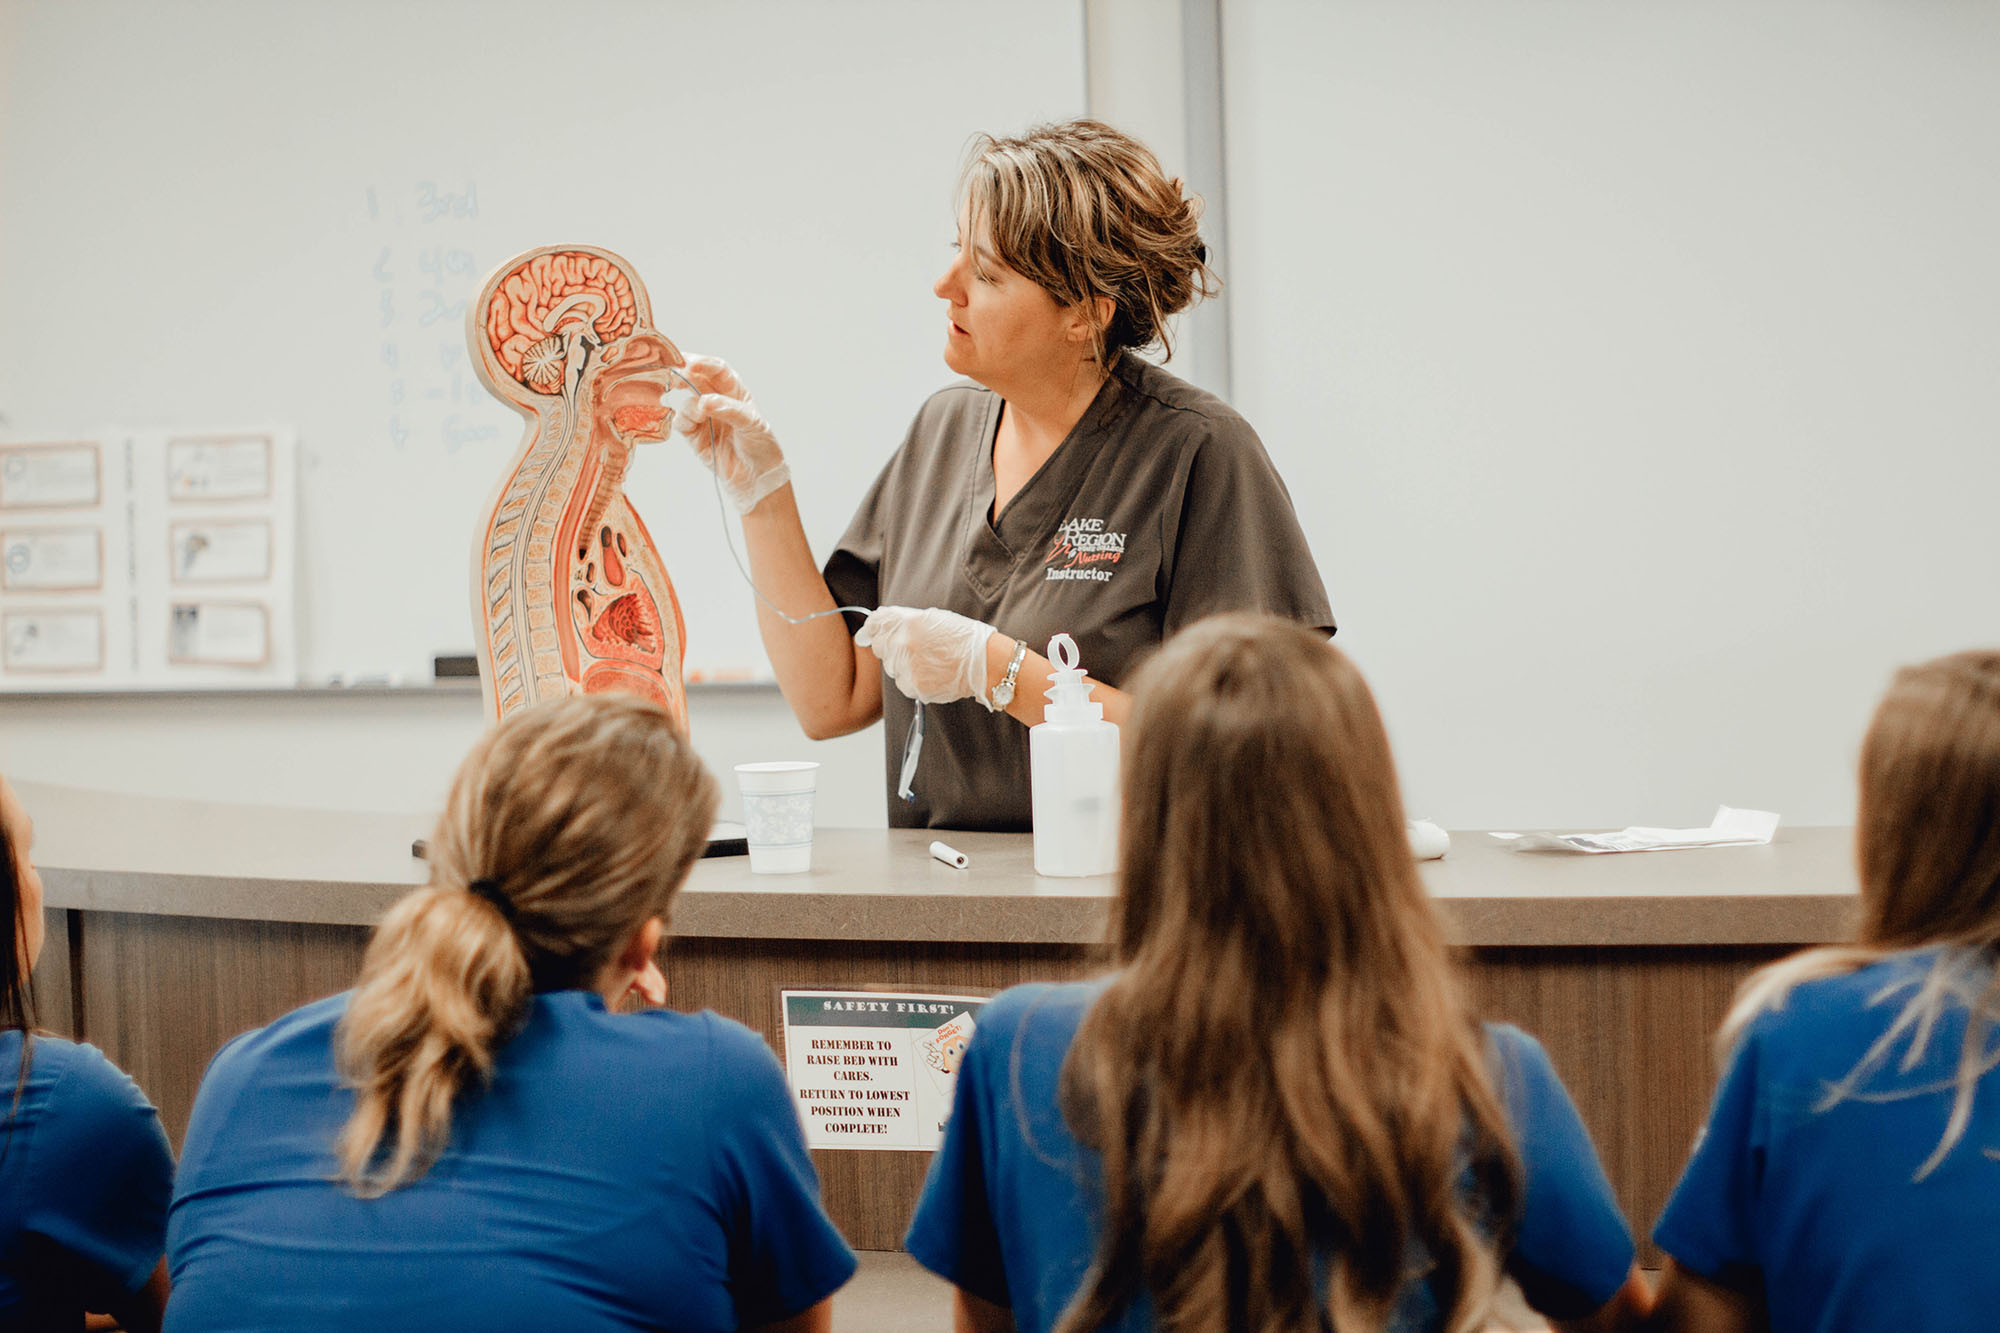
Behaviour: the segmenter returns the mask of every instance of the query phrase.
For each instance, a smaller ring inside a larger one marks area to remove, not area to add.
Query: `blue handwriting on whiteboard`
[[[425,181],[419,185],[417,191],[417,205],[420,223],[429,223],[449,218],[472,219],[478,216],[476,185],[468,181],[462,193],[441,191],[434,182]]]

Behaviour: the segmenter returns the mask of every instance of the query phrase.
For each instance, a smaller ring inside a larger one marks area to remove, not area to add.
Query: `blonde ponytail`
[[[356,992],[343,1021],[339,1073],[357,1088],[357,1108],[336,1142],[340,1173],[364,1197],[378,1195],[422,1174],[448,1143],[454,1100],[468,1085],[490,1074],[495,1047],[511,1036],[525,1014],[532,993],[527,957],[501,912],[466,889],[428,887],[401,900],[378,927],[364,961],[365,984]],[[392,1126],[398,1131],[386,1159],[377,1164],[378,1149]]]
[[[666,918],[673,896],[706,839],[717,801],[716,785],[665,710],[634,696],[596,694],[545,704],[516,713],[482,739],[461,766],[431,844],[432,882],[397,903],[378,926],[336,1037],[336,1067],[355,1092],[355,1107],[334,1144],[340,1178],[362,1197],[378,1196],[420,1178],[448,1144],[459,1094],[490,1077],[498,1051],[527,1018],[535,992],[593,986],[615,954],[650,917]]]

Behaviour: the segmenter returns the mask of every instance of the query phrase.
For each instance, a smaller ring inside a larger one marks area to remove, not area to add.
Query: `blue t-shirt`
[[[1829,1091],[1846,1080],[1898,1022],[1909,1000],[1940,961],[1975,995],[1991,981],[1991,966],[1960,954],[1923,950],[1899,954],[1850,974],[1807,982],[1748,1025],[1721,1080],[1706,1126],[1654,1232],[1656,1242],[1690,1272],[1735,1286],[1763,1287],[1773,1330],[1968,1330],[2000,1324],[2000,1264],[1993,1261],[2000,1209],[2000,1072],[1981,1079],[1964,1136],[1924,1180],[1913,1179],[1941,1142],[1950,1111],[1967,1014],[1963,1001],[1947,1002],[1913,1061],[1911,1032],[1896,1033],[1852,1093],[1828,1104]],[[1986,1038],[1987,1068],[2000,1058],[2000,1032]]]
[[[499,1050],[490,1087],[461,1097],[448,1149],[422,1178],[376,1199],[360,1199],[335,1180],[334,1140],[354,1104],[334,1070],[334,1031],[350,997],[321,1000],[228,1044],[210,1066],[196,1100],[169,1222],[170,1330],[271,1329],[430,1333],[439,1328],[604,1330],[642,1328],[720,1330],[787,1317],[818,1303],[851,1277],[856,1261],[820,1206],[816,1176],[779,1065],[758,1035],[710,1012],[610,1014],[596,993],[567,991],[536,996],[525,1027]]]
[[[952,1114],[905,1243],[921,1264],[974,1295],[1011,1309],[1020,1333],[1049,1329],[1078,1293],[1097,1250],[1100,1186],[1096,1158],[1069,1131],[1057,1102],[1061,1066],[1084,1015],[1103,988],[1101,983],[1017,986],[985,1005],[959,1071]],[[1487,1025],[1494,1065],[1525,1168],[1523,1209],[1506,1265],[1537,1309],[1555,1318],[1576,1318],[1600,1309],[1626,1281],[1634,1257],[1633,1244],[1587,1133],[1540,1045],[1514,1027]],[[1419,1285],[1406,1295],[1394,1327],[1398,1330],[1444,1328],[1431,1291]],[[1148,1308],[1135,1305],[1118,1327],[1137,1331],[1153,1327]]]
[[[17,1108],[7,1115],[20,1065],[22,1033],[0,1031],[0,1328],[80,1328],[86,1304],[102,1310],[107,1293],[138,1291],[161,1259],[174,1168],[170,1148],[154,1109],[134,1082],[93,1046],[37,1035],[31,1043],[31,1069]]]

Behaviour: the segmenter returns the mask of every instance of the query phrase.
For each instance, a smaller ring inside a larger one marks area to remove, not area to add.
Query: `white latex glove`
[[[923,704],[944,703],[971,697],[993,712],[986,688],[988,643],[996,631],[991,625],[947,610],[884,606],[871,613],[855,636],[855,643],[873,650],[900,691]]]
[[[675,429],[688,437],[703,463],[716,473],[724,489],[741,514],[748,514],[762,499],[791,480],[780,445],[734,370],[719,358],[691,355],[681,371],[702,392],[697,396],[681,388],[661,399],[675,411]]]

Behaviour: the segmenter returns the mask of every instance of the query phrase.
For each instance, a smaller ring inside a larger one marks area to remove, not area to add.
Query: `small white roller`
[[[1449,850],[1450,840],[1447,832],[1431,821],[1419,819],[1407,821],[1406,830],[1413,857],[1418,860],[1442,859]]]

